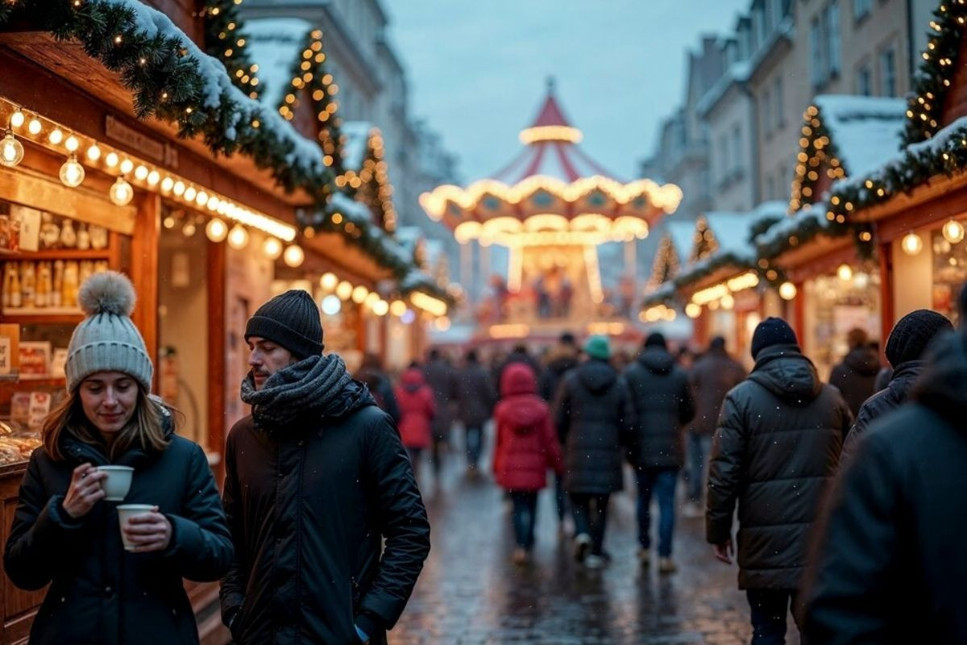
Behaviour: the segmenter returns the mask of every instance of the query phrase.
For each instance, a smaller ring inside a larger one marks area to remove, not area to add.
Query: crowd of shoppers
[[[626,469],[635,475],[639,566],[652,566],[652,498],[657,496],[657,570],[672,574],[678,479],[687,464],[690,513],[705,495],[706,536],[717,560],[738,563],[738,587],[747,593],[754,644],[784,643],[789,614],[810,643],[964,642],[967,624],[959,599],[967,568],[963,542],[967,461],[967,334],[935,311],[917,310],[898,320],[884,348],[891,378],[879,392],[875,381],[882,372],[876,350],[862,330],[849,332],[849,351],[824,384],[788,322],[770,317],[758,324],[751,338],[749,374],[716,336],[698,357],[671,348],[662,333],[649,333],[635,358],[619,359],[607,336],[589,336],[582,345],[568,332],[540,358],[524,343],[486,365],[472,348],[457,367],[437,348],[402,372],[395,385],[375,356],[367,355],[354,378],[338,354],[325,354],[318,306],[305,291],[287,291],[265,302],[246,323],[250,368],[239,394],[252,411],[228,433],[221,500],[203,450],[175,433],[182,415],[149,394],[154,370],[143,340],[130,319],[135,294],[128,278],[110,271],[88,279],[79,293],[86,316],[72,334],[65,370],[69,397],[49,415],[24,477],[4,553],[5,573],[22,589],[50,588],[32,628],[31,642],[198,642],[197,628],[181,579],[221,581],[221,617],[237,643],[300,642],[382,644],[403,611],[429,551],[429,525],[418,480],[424,450],[431,450],[430,472],[438,479],[453,448],[452,425],[460,422],[468,478],[480,485],[490,444],[493,478],[510,501],[514,565],[532,565],[539,494],[554,474],[557,521],[583,569],[595,570],[635,554],[612,554],[605,548],[610,497],[623,489]],[[131,477],[122,505],[108,495],[112,466]]]

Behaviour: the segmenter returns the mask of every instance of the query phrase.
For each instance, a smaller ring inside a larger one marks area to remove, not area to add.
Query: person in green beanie
[[[587,360],[564,377],[554,405],[555,425],[564,446],[565,477],[564,488],[570,497],[575,527],[575,558],[589,568],[601,568],[609,559],[603,548],[610,494],[623,488],[622,463],[624,448],[630,440],[635,421],[630,395],[624,379],[610,364],[611,350],[607,336],[592,336],[585,343],[584,350]]]

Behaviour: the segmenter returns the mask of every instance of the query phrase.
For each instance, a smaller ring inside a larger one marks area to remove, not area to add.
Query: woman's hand
[[[128,541],[136,546],[130,551],[137,553],[141,553],[166,550],[169,545],[172,535],[172,527],[169,520],[162,514],[158,512],[158,508],[156,505],[151,512],[141,514],[130,517],[122,528]]]
[[[78,519],[88,514],[96,503],[105,497],[102,483],[107,477],[107,473],[101,472],[89,463],[85,463],[76,467],[73,471],[70,485],[62,505],[64,509],[71,518]]]

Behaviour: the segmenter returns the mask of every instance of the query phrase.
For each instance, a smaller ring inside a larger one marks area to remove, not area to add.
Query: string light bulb
[[[10,117],[10,125],[14,128],[20,128],[24,124],[25,120],[25,116],[23,112],[18,108]]]
[[[911,232],[902,238],[901,243],[901,248],[907,255],[914,256],[920,253],[923,247],[923,241],[921,237],[914,232]]]
[[[109,190],[109,196],[112,202],[119,206],[124,206],[128,204],[132,201],[134,193],[132,186],[126,180],[123,176],[119,176]]]
[[[237,250],[241,250],[247,246],[249,239],[249,234],[245,227],[237,224],[229,231],[227,239],[229,246]]]
[[[213,242],[218,243],[224,240],[228,233],[228,228],[224,221],[215,217],[214,219],[210,220],[206,226],[206,236]]]
[[[85,171],[82,165],[77,161],[76,156],[72,154],[64,163],[60,168],[59,177],[64,185],[72,188],[80,185],[83,181],[85,177]]]
[[[779,294],[781,298],[787,301],[793,300],[796,296],[798,291],[796,286],[791,282],[785,281],[779,287]]]
[[[336,295],[342,300],[348,300],[351,296],[353,292],[353,288],[352,284],[344,280],[339,283],[336,288]]]
[[[23,146],[16,138],[10,130],[7,130],[6,134],[0,144],[0,164],[7,167],[13,167],[19,164],[23,160],[24,154],[24,150]]]
[[[294,243],[286,248],[283,254],[283,260],[287,266],[294,268],[298,267],[304,262],[305,256],[303,249]]]
[[[965,230],[963,225],[957,221],[952,219],[945,223],[942,229],[943,237],[952,244],[960,243],[965,237]]]
[[[840,280],[846,282],[850,281],[853,277],[853,271],[851,266],[843,262],[837,269],[837,275]]]
[[[39,119],[33,118],[28,125],[28,132],[32,135],[37,136],[42,130],[42,124]]]
[[[267,237],[262,244],[262,252],[269,260],[276,260],[282,255],[283,247],[281,241],[273,237]]]
[[[334,273],[330,272],[326,272],[321,276],[320,281],[320,287],[324,290],[328,292],[333,291],[336,287],[338,283],[338,277]]]
[[[353,291],[351,295],[353,302],[357,304],[362,304],[365,300],[369,293],[369,291],[366,287],[362,285],[358,285]]]
[[[689,302],[685,307],[685,311],[687,318],[694,319],[700,316],[702,310],[701,306],[693,302]]]

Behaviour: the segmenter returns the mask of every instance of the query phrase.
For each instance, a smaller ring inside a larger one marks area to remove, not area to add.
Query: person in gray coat
[[[444,455],[450,444],[450,435],[453,418],[451,407],[458,400],[456,372],[448,361],[437,348],[432,348],[428,354],[428,360],[423,368],[424,378],[434,392],[436,407],[436,413],[432,421],[431,465],[435,476],[440,477]]]
[[[456,395],[459,406],[458,414],[465,430],[465,442],[468,476],[474,477],[479,473],[477,469],[483,446],[483,429],[485,424],[491,417],[497,398],[490,375],[478,360],[477,352],[471,349],[466,353],[464,365],[457,375]]]
[[[608,562],[603,546],[610,494],[623,489],[622,464],[623,449],[628,445],[631,430],[635,422],[634,413],[626,383],[622,377],[608,362],[611,354],[608,338],[604,336],[591,336],[583,347],[588,360],[565,376],[553,408],[555,425],[564,445],[565,476],[564,487],[570,498],[575,528],[575,558],[590,568],[599,568]]]
[[[799,591],[806,558],[806,544],[823,497],[836,472],[843,438],[853,419],[845,400],[836,388],[822,383],[812,362],[802,354],[792,328],[782,319],[770,317],[756,327],[750,349],[756,365],[748,378],[726,395],[713,444],[707,491],[706,536],[719,560],[731,564],[733,552],[732,531],[733,514],[738,501],[738,587],[747,591],[753,628],[753,645],[784,642],[787,614],[791,603],[797,626],[801,629]]]
[[[657,495],[660,512],[658,553],[660,573],[672,573],[676,568],[671,556],[675,516],[675,490],[679,472],[684,462],[683,428],[694,416],[695,408],[688,382],[688,377],[669,352],[663,334],[655,332],[649,335],[638,358],[625,372],[637,422],[629,452],[629,460],[635,471],[638,493],[636,512],[638,523],[639,550],[638,557],[642,566],[649,566],[650,532],[650,507],[653,490]]]

